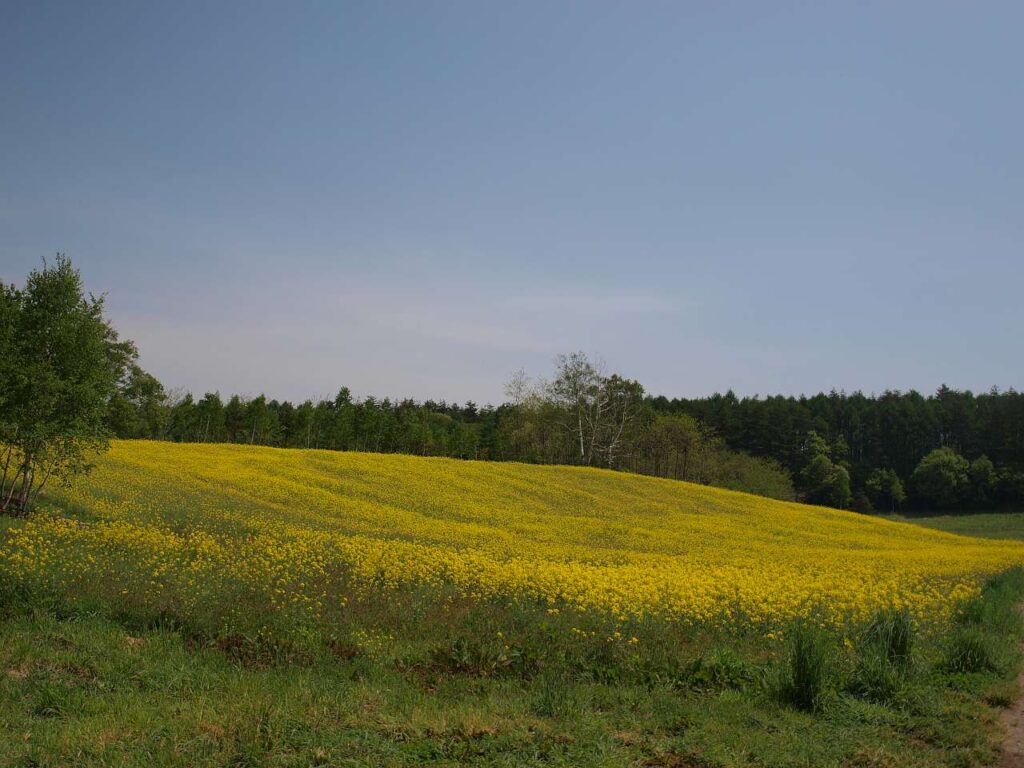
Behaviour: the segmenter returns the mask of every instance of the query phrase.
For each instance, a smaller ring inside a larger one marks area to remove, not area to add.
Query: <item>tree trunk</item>
[[[577,411],[577,416],[578,424],[577,429],[579,438],[580,458],[581,463],[585,463],[586,455],[585,450],[582,408],[578,406]]]
[[[7,479],[11,462],[13,457],[13,446],[8,445],[6,451],[3,468],[2,476],[0,476],[0,502],[6,489]]]
[[[34,467],[25,472],[22,479],[22,486],[19,495],[17,507],[17,511],[20,516],[27,516],[29,507],[29,499],[34,477]]]
[[[26,466],[24,461],[11,479],[10,487],[4,498],[0,499],[0,510],[7,514],[16,514],[15,501],[15,497],[18,487],[18,480],[26,470]]]

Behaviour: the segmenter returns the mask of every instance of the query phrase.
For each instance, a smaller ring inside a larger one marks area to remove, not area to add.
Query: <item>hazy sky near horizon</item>
[[[555,353],[583,349],[658,394],[699,395],[731,388],[741,394],[855,390],[1022,387],[1024,310],[1024,3],[913,2],[821,3],[79,3],[30,2],[0,7],[0,279],[16,283],[48,253],[67,252],[92,290],[107,293],[109,313],[121,333],[139,343],[142,364],[170,387],[300,398],[333,394],[343,384],[357,393],[498,403],[512,371],[548,372]]]

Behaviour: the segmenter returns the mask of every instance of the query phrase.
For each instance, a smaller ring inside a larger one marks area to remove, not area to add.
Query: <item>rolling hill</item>
[[[635,619],[651,615],[700,624],[771,626],[812,613],[835,625],[863,618],[883,606],[906,607],[921,620],[942,619],[989,574],[1024,561],[1024,544],[967,538],[837,510],[787,503],[703,486],[596,469],[224,445],[116,441],[91,474],[54,495],[49,512],[13,529],[0,552],[0,569],[59,592],[89,593],[101,562],[105,581],[149,608],[188,614],[234,594],[233,605],[255,606],[290,621],[315,622],[338,608],[343,590],[379,590],[414,585],[474,597],[528,600]]]

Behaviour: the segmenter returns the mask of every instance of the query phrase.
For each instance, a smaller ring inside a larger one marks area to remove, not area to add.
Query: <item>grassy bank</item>
[[[1024,593],[1022,572],[1012,571],[989,582],[979,597],[965,606],[946,635],[900,635],[900,617],[889,613],[845,638],[807,625],[789,627],[787,638],[772,646],[745,637],[664,636],[661,644],[618,645],[607,638],[550,631],[582,617],[556,617],[548,625],[489,606],[467,609],[459,622],[419,631],[385,612],[346,639],[299,647],[270,646],[256,637],[221,641],[165,626],[118,622],[89,613],[48,610],[7,589],[0,632],[0,766],[115,765],[178,766],[409,766],[413,765],[624,766],[982,766],[996,757],[995,710],[1013,697],[1020,619],[1014,608]]]
[[[84,482],[51,497],[33,520],[0,521],[0,766],[80,765],[591,766],[984,766],[997,752],[996,708],[1012,699],[1021,625],[1015,608],[1024,593],[1022,544],[955,537],[914,526],[673,482],[594,470],[251,448],[120,442]]]

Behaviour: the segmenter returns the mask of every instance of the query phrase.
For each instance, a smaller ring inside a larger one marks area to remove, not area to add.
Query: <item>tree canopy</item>
[[[29,275],[22,290],[5,284],[0,293],[0,405],[0,511],[24,515],[48,482],[64,480],[87,468],[90,456],[107,445],[109,405],[136,354],[131,342],[121,342],[103,314],[103,298],[84,294],[80,276],[67,258],[59,255],[53,265],[46,264]]]

